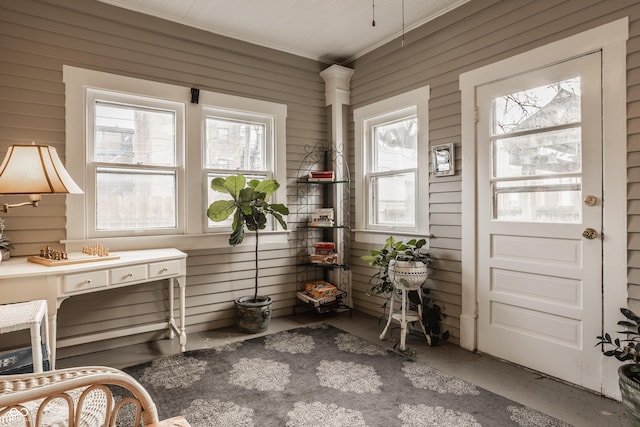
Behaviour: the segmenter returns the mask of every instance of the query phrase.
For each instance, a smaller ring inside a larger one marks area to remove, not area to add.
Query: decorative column
[[[333,65],[319,73],[325,82],[325,93],[330,139],[333,151],[331,161],[336,181],[342,181],[351,179],[347,162],[349,152],[347,143],[348,108],[350,101],[350,80],[355,70],[337,65]],[[336,218],[342,218],[343,225],[350,226],[349,201],[350,190],[344,185],[336,185],[332,192],[332,201]],[[339,263],[348,265],[350,230],[345,233],[339,232],[333,234],[336,247],[343,249],[338,251]],[[351,270],[345,270],[347,283],[341,283],[347,290],[347,304],[352,308],[351,281]],[[333,281],[339,277],[332,277]]]
[[[320,72],[320,76],[325,80],[325,91],[326,105],[328,108],[331,130],[330,128],[331,139],[337,150],[340,150],[344,158],[347,158],[346,139],[347,141],[346,118],[348,110],[346,106],[350,104],[350,80],[355,70],[337,65],[333,65]],[[334,171],[337,174],[344,171]]]

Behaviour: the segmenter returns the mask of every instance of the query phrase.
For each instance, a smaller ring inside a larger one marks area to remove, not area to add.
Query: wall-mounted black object
[[[199,100],[199,96],[200,92],[199,88],[195,87],[192,87],[191,90],[191,103],[198,104]]]

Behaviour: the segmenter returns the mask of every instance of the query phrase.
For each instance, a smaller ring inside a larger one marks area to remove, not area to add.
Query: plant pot
[[[428,272],[426,264],[420,261],[391,260],[389,264],[389,277],[391,281],[396,289],[415,290],[419,290],[427,278]]]
[[[238,327],[242,332],[249,333],[257,333],[265,331],[268,327],[270,321],[272,301],[270,297],[258,296],[256,302],[251,295],[235,299],[236,310],[238,315]]]
[[[1,261],[6,261],[10,259],[10,250],[8,249],[1,249],[0,251]]]
[[[640,427],[640,384],[631,378],[635,374],[637,375],[640,371],[640,367],[635,364],[626,364],[619,367],[618,371],[619,379],[619,385],[621,392],[624,410],[631,426],[636,427]]]

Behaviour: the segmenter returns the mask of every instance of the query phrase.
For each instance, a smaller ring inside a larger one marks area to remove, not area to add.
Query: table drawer
[[[120,268],[116,268],[111,270],[111,284],[115,285],[138,281],[147,280],[147,265],[134,265]]]
[[[108,271],[99,271],[80,273],[78,274],[66,275],[63,280],[63,293],[77,293],[85,291],[92,290],[99,288],[106,288],[109,283]]]
[[[161,278],[167,276],[174,276],[180,274],[180,261],[176,260],[167,261],[149,264],[149,278]]]

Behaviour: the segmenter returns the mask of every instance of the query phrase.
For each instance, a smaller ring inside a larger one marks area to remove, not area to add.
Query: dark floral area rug
[[[193,427],[280,426],[300,427],[361,426],[379,427],[400,426],[488,426],[568,426],[563,422],[425,365],[414,361],[331,326],[319,325],[282,332],[220,347],[185,352],[124,369],[144,385],[156,402],[161,420],[182,414]]]

